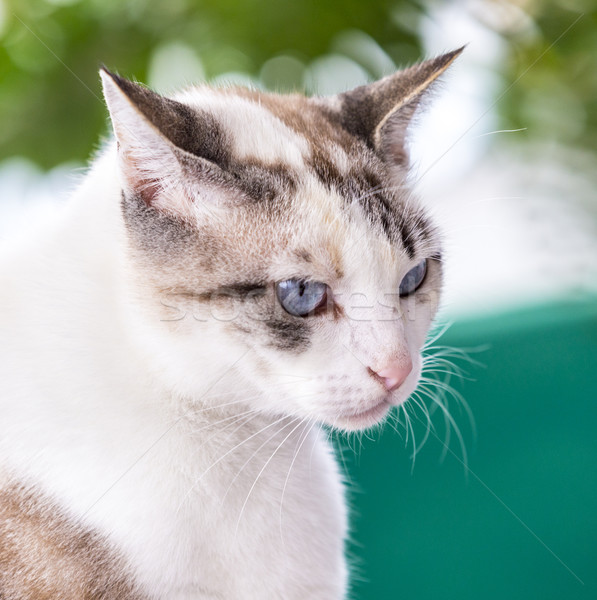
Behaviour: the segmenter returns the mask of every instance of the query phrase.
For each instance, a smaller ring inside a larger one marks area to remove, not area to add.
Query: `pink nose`
[[[382,382],[387,391],[392,391],[402,385],[412,370],[413,366],[409,355],[407,358],[395,359],[378,371],[372,371]]]

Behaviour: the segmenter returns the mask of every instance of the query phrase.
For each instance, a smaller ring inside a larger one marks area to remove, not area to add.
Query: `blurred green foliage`
[[[541,142],[552,140],[569,145],[594,150],[597,133],[597,4],[592,0],[527,0],[516,2],[524,9],[526,18],[505,27],[499,32],[509,41],[509,52],[503,67],[505,84],[514,83],[500,101],[499,110],[506,127],[526,127],[528,137]]]
[[[304,60],[312,59],[326,51],[334,34],[356,27],[374,37],[402,62],[415,59],[419,54],[417,38],[410,21],[408,27],[401,27],[390,17],[392,4],[388,0],[366,3],[359,0],[324,2],[317,0],[278,0],[274,3],[266,0],[133,0],[125,2],[118,0],[10,0],[4,4],[4,22],[0,55],[0,159],[13,155],[25,155],[46,168],[71,159],[85,160],[105,127],[105,111],[100,95],[98,67],[103,63],[127,76],[146,81],[149,61],[153,49],[167,41],[184,42],[198,51],[208,78],[227,71],[241,71],[255,74],[267,59],[281,52],[291,52]]]
[[[239,72],[257,76],[267,59],[282,55],[296,58],[277,65],[276,77],[299,77],[291,72],[333,49],[332,42],[340,33],[356,29],[370,36],[398,66],[421,57],[420,22],[438,6],[451,5],[469,13],[508,42],[500,70],[504,94],[497,104],[503,127],[527,128],[526,136],[535,140],[551,139],[592,149],[597,132],[597,11],[594,0],[481,0],[465,3],[424,0],[278,0],[77,0],[0,0],[0,159],[16,155],[26,156],[45,168],[70,160],[86,161],[102,133],[107,131],[97,72],[101,62],[127,76],[146,82],[156,49],[173,42],[191,48],[201,59],[201,72],[208,80],[222,73]],[[372,78],[380,76],[366,64],[360,65]],[[345,43],[340,50],[359,63]]]

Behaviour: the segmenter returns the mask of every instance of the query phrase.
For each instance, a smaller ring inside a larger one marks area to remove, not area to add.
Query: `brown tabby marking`
[[[344,268],[339,240],[350,240],[350,223],[365,223],[371,234],[383,242],[383,248],[412,262],[439,246],[436,233],[417,204],[412,202],[407,177],[406,129],[427,87],[447,68],[462,50],[458,50],[332,98],[308,98],[298,95],[281,96],[242,88],[207,90],[206,103],[219,107],[212,115],[200,102],[206,90],[199,88],[197,100],[187,96],[187,103],[164,98],[148,89],[106,72],[120,90],[114,99],[114,108],[140,127],[153,128],[162,138],[154,142],[169,147],[177,162],[171,173],[153,166],[149,177],[135,164],[138,141],[115,120],[116,136],[128,148],[120,154],[134,166],[129,192],[123,196],[122,209],[134,258],[141,267],[140,292],[151,302],[158,300],[166,310],[163,318],[176,330],[191,331],[190,315],[201,321],[207,308],[237,315],[230,327],[243,333],[251,345],[258,339],[265,345],[298,353],[309,347],[312,323],[284,313],[276,302],[271,272],[274,257],[287,263],[303,248],[297,247],[296,231],[309,231],[311,245],[325,250],[325,255],[311,256],[312,265],[296,264],[296,276],[317,276],[326,282],[332,269],[341,280]],[[243,133],[237,140],[229,116],[240,106],[257,116],[250,139]],[[194,205],[180,207],[165,191],[180,179],[191,192],[187,200]],[[297,144],[295,153],[277,156],[260,150],[286,137],[289,144]],[[366,234],[354,234],[353,246]]]
[[[420,211],[413,211],[402,201],[396,201],[402,196],[395,190],[387,188],[391,180],[386,166],[375,153],[369,140],[340,119],[343,115],[335,113],[321,101],[315,101],[299,96],[278,96],[240,88],[233,91],[265,108],[288,127],[306,139],[309,144],[311,155],[307,160],[307,165],[327,189],[336,191],[345,201],[345,206],[358,202],[371,224],[384,234],[392,244],[401,244],[411,260],[416,255],[416,233],[414,223],[422,218]],[[338,165],[337,156],[339,152],[344,154],[344,168]],[[408,193],[405,185],[403,195]],[[371,103],[378,101],[373,98]],[[352,93],[358,93],[359,88]]]
[[[0,599],[8,600],[144,600],[144,596],[135,589],[124,563],[118,554],[100,534],[85,528],[72,520],[56,505],[33,490],[17,485],[12,485],[0,491]]]

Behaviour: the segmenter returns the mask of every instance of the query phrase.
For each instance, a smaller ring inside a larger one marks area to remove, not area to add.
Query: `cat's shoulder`
[[[4,600],[46,599],[77,600],[84,598],[101,598],[107,600],[143,600],[144,596],[137,591],[127,571],[126,565],[118,553],[103,536],[77,522],[62,508],[34,487],[15,483],[0,466],[0,597]]]

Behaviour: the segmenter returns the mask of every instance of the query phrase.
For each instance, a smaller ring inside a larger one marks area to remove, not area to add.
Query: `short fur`
[[[340,473],[319,423],[354,431],[375,425],[413,392],[421,371],[420,351],[438,304],[441,282],[440,238],[408,187],[405,130],[424,92],[461,51],[456,51],[331,99],[280,96],[242,89],[193,88],[169,100],[105,70],[102,77],[116,140],[91,168],[66,210],[33,239],[6,247],[0,258],[0,413],[0,597],[10,600],[53,598],[152,599],[229,599],[337,600],[346,596],[348,576],[344,553],[347,518]],[[327,305],[305,319],[287,313],[276,298],[275,283],[292,278],[323,282],[328,285]],[[421,287],[407,298],[397,294],[404,275],[426,258],[428,273]],[[414,366],[400,388],[388,391],[379,373],[392,361]]]

